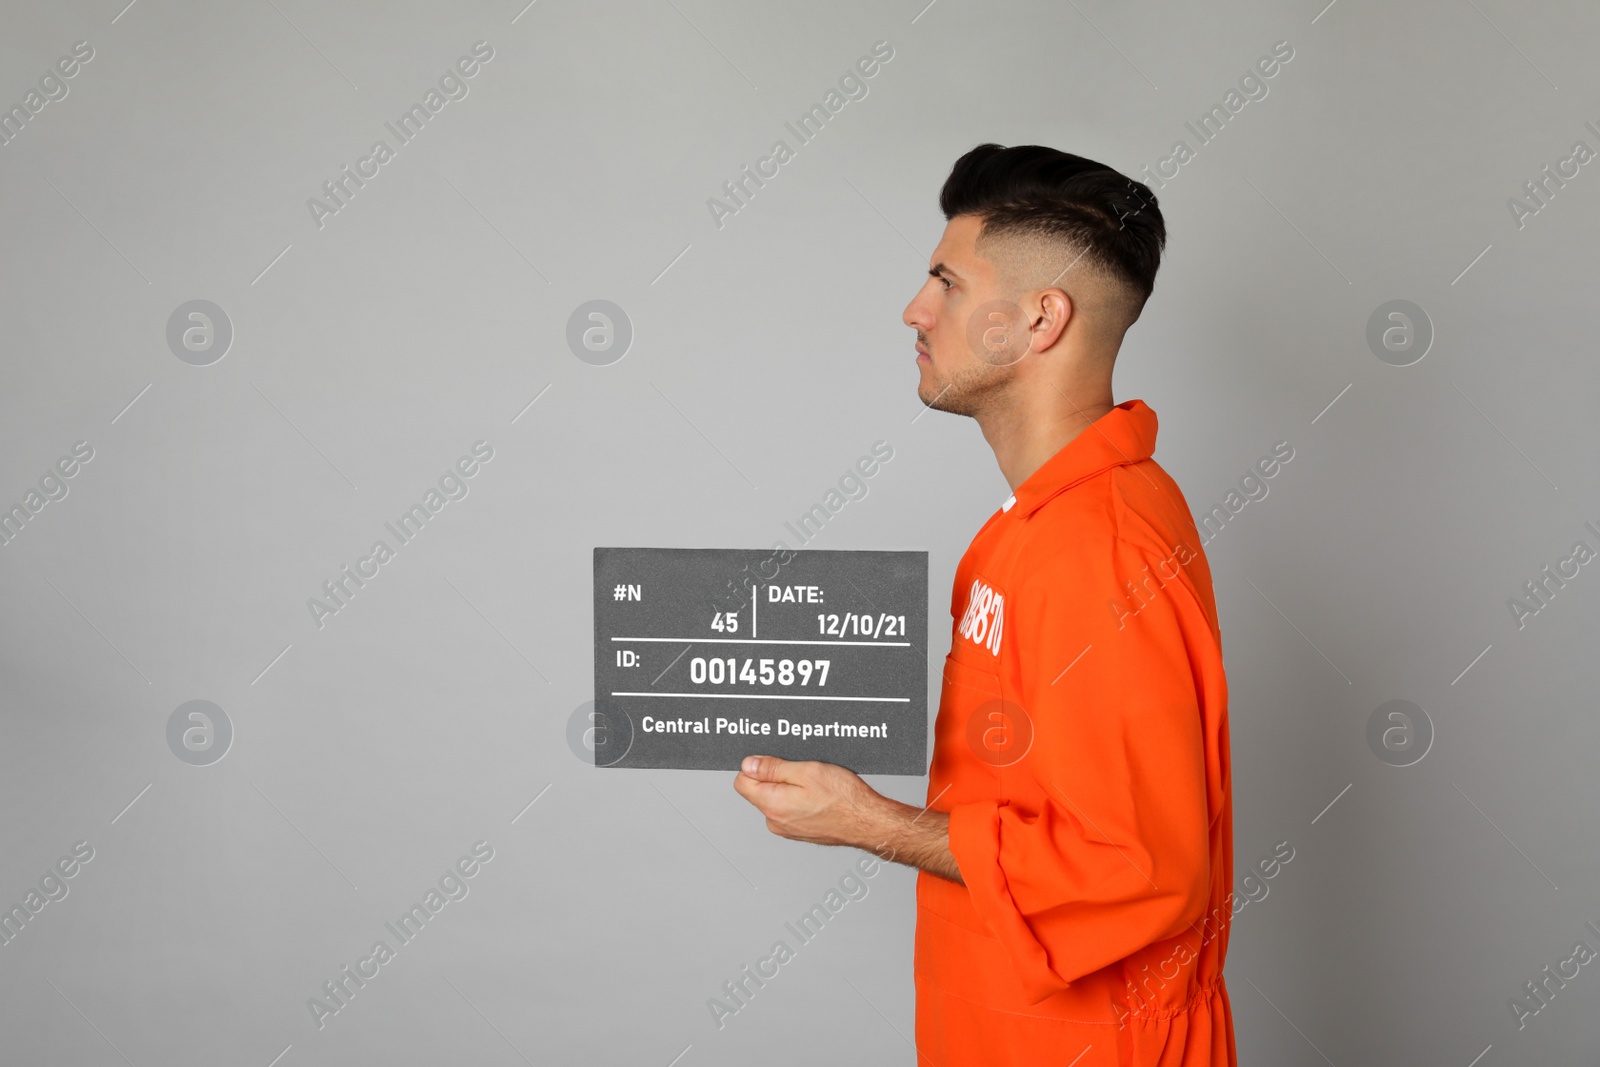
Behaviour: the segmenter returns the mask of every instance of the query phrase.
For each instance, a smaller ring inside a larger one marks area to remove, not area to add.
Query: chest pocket
[[[998,673],[992,664],[975,665],[958,658],[952,653],[945,657],[941,698],[941,708],[947,694],[954,698],[964,698],[968,695],[954,690],[968,690],[970,694],[988,699],[998,699],[1001,695]]]
[[[995,765],[993,760],[984,758],[983,747],[996,739],[991,735],[985,738],[985,731],[991,727],[989,716],[1001,707],[1002,687],[997,670],[975,666],[951,655],[945,657],[937,717],[935,723],[935,744],[927,800],[943,811],[952,803],[967,799],[973,786],[988,782],[983,773]]]

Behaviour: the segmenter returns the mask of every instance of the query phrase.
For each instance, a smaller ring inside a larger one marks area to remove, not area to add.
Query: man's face
[[[904,310],[903,321],[917,331],[918,394],[924,405],[957,414],[974,415],[982,408],[985,398],[1012,380],[1011,366],[1025,353],[1028,338],[1015,305],[998,297],[995,268],[974,249],[983,221],[977,216],[959,215],[948,221],[942,239],[933,253],[929,279]]]

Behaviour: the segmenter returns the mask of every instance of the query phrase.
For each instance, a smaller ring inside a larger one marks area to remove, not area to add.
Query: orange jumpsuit
[[[930,809],[949,812],[949,843],[966,885],[920,871],[915,947],[916,1033],[919,1063],[943,1067],[1049,1064],[1053,1067],[1235,1067],[1236,1057],[1229,1001],[1222,975],[1232,909],[1232,807],[1226,684],[1210,573],[1188,505],[1174,481],[1152,458],[1158,421],[1147,404],[1130,399],[1099,419],[1034,472],[977,533],[955,572],[952,651],[946,658],[927,799]]]

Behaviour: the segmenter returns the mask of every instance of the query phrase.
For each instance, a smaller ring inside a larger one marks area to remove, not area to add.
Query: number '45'
[[[738,632],[738,617],[737,612],[716,613],[710,626],[714,631],[727,632]]]

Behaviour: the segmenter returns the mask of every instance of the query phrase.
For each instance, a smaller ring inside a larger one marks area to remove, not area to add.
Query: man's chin
[[[954,399],[951,393],[949,385],[920,384],[918,390],[919,399],[926,407],[947,412],[952,411],[951,403]]]

